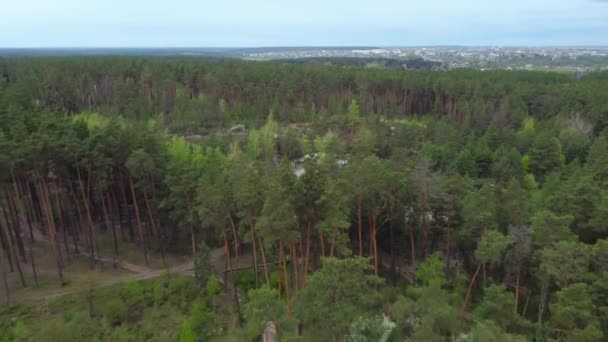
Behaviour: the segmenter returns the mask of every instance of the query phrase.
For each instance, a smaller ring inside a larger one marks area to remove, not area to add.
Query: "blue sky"
[[[484,0],[298,0],[103,0],[0,0],[0,47],[147,47],[306,46],[351,45],[397,46],[434,45],[608,45],[608,0],[510,0],[506,1]]]

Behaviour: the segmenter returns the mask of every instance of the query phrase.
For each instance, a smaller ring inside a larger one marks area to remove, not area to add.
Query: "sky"
[[[425,46],[435,45],[548,46],[608,46],[608,0],[367,0],[88,0],[0,0],[0,47],[247,47],[270,46]]]

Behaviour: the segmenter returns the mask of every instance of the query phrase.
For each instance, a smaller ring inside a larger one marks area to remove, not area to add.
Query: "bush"
[[[145,298],[144,293],[144,289],[140,281],[133,281],[126,283],[120,287],[119,292],[119,297],[129,306],[137,304],[143,304]]]
[[[129,317],[129,308],[124,302],[119,299],[115,298],[108,301],[102,304],[102,314],[111,325],[119,325],[126,322]]]
[[[166,302],[168,298],[168,290],[167,292],[168,282],[164,279],[158,279],[153,283],[152,287],[152,291],[153,303],[158,306],[159,306]]]
[[[183,308],[190,303],[195,299],[199,291],[195,283],[191,279],[184,277],[179,277],[172,279],[169,283],[168,291],[169,293],[169,299],[172,304],[178,305]]]
[[[236,283],[237,281],[237,287],[239,287],[243,293],[248,293],[249,291],[250,290],[255,288],[255,275],[253,271],[249,270],[244,270],[246,271],[239,271],[237,274]]]

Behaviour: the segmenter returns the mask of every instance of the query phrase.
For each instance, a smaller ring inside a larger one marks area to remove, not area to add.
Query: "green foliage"
[[[601,341],[601,334],[597,328],[598,323],[593,311],[593,303],[590,294],[588,285],[581,283],[577,283],[564,288],[556,293],[554,301],[550,304],[551,318],[551,323],[553,327],[560,329],[561,333],[567,336],[574,341]]]
[[[587,278],[591,255],[589,246],[575,241],[560,241],[555,243],[552,247],[547,247],[542,250],[541,255],[541,262],[540,267],[541,275],[547,275],[557,283],[560,287],[564,287]]]
[[[557,171],[562,167],[564,160],[561,143],[557,138],[547,133],[537,135],[529,152],[530,160],[530,171],[539,179],[541,179],[550,172]]]
[[[248,292],[249,301],[244,305],[243,309],[244,317],[246,321],[245,331],[249,340],[257,339],[261,336],[269,322],[273,322],[278,330],[279,334],[288,331],[293,323],[287,317],[286,305],[278,300],[278,291],[274,289],[270,289],[266,287],[257,289],[253,289]]]
[[[254,272],[250,270],[243,270],[238,272],[236,280],[237,285],[240,290],[244,293],[249,293],[250,290],[255,288],[256,286],[256,280]]]
[[[441,258],[441,252],[436,252],[430,256],[423,262],[419,265],[416,271],[416,278],[422,286],[435,286],[440,287],[446,282],[444,268],[444,264]]]
[[[232,257],[237,244],[240,256],[248,260],[255,231],[271,264],[277,260],[277,245],[293,245],[309,276],[306,288],[300,276],[299,292],[292,291],[297,317],[303,321],[304,335],[299,337],[292,322],[280,321],[286,307],[274,289],[253,291],[243,309],[253,310],[249,338],[257,338],[268,311],[280,327],[282,340],[380,339],[380,304],[396,323],[393,339],[508,341],[531,337],[530,321],[539,329],[537,339],[596,340],[608,337],[606,245],[608,213],[608,148],[606,75],[591,73],[581,78],[555,73],[458,70],[439,72],[324,67],[299,64],[172,58],[69,58],[1,59],[0,64],[0,179],[3,230],[9,233],[15,255],[27,254],[27,227],[70,239],[73,226],[81,230],[80,250],[93,239],[111,241],[112,228],[119,228],[116,249],[132,248],[130,239],[152,256],[159,252],[181,253],[195,248],[195,281],[182,277],[145,283],[129,283],[64,302],[53,301],[40,317],[32,309],[2,308],[0,326],[4,340],[177,340],[209,340],[234,319],[226,316],[235,311],[219,293],[219,285],[209,258],[226,237]],[[419,287],[409,286],[403,298],[370,274],[369,260],[350,258],[353,246],[358,251],[360,240],[362,255],[378,255],[379,274],[395,269],[395,285],[414,267]],[[460,306],[471,274],[480,262],[485,264],[482,280],[473,281],[470,320],[460,320],[455,309]],[[243,294],[257,286],[254,272],[238,271],[237,285]],[[525,318],[513,313],[515,279],[519,279],[519,313],[527,305]],[[292,166],[306,152],[304,175],[294,176]],[[345,260],[326,259],[322,269],[317,268],[321,249]],[[288,266],[287,276],[294,287],[293,268]],[[272,287],[277,288],[278,274],[274,266]],[[99,255],[111,258],[103,243]],[[18,299],[26,292],[11,291]]]
[[[380,278],[371,274],[372,270],[368,259],[355,257],[341,260],[330,258],[323,258],[323,268],[309,277],[306,288],[302,291],[298,309],[299,315],[306,325],[312,325],[320,329],[327,336],[339,337],[345,335],[352,321],[360,316],[372,313],[378,304],[377,299],[373,294],[373,289],[382,283]]]
[[[353,342],[358,342],[373,341],[384,342],[388,341],[392,331],[395,327],[397,325],[385,316],[372,316],[370,317],[360,317],[351,324],[348,335],[345,336],[344,341]]]
[[[124,323],[126,323],[129,318],[129,308],[123,300],[116,298],[103,303],[101,310],[102,314],[110,325],[118,325]]]
[[[502,259],[507,248],[511,246],[514,242],[512,236],[507,236],[495,230],[488,230],[482,235],[475,252],[475,256],[478,261],[482,263],[489,263],[495,265],[499,265],[502,261]]]
[[[400,297],[394,305],[392,317],[394,321],[399,322],[402,335],[416,341],[443,340],[451,336],[455,336],[462,330],[462,324],[458,317],[457,310],[453,304],[449,294],[434,283],[429,286],[418,289],[416,298]]]
[[[209,278],[213,272],[212,266],[210,262],[210,251],[208,246],[202,241],[198,246],[196,251],[196,255],[194,265],[195,278],[198,286],[201,288],[205,288],[207,284]]]
[[[484,289],[484,296],[482,300],[473,312],[474,317],[479,321],[492,322],[496,323],[502,330],[512,332],[531,332],[531,325],[517,313],[513,312],[514,299],[514,295],[503,286],[494,284]]]

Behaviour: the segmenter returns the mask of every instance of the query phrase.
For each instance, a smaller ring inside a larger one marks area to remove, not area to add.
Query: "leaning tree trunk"
[[[263,265],[264,273],[267,286],[270,288],[270,280],[268,270],[267,261],[265,254],[265,250],[263,245],[262,240],[260,236],[258,236],[259,247],[261,252]]]
[[[118,249],[117,240],[114,224],[111,223],[108,214],[103,194],[101,194],[102,209],[107,228],[112,230],[112,234],[114,251],[113,256],[113,268],[117,268]]]
[[[480,270],[482,266],[481,262],[477,268],[472,278],[471,279],[462,307],[460,311],[460,316],[463,317],[466,312],[468,305],[472,292],[476,277],[477,277]]]
[[[43,180],[40,180],[40,197],[43,210],[46,214],[47,224],[47,230],[48,238],[51,243],[52,249],[55,256],[58,275],[59,277],[61,286],[65,285],[62,268],[62,262],[61,264],[55,233],[56,231],[52,212],[49,199],[48,191]]]
[[[10,302],[10,291],[8,283],[8,273],[6,265],[8,261],[8,259],[6,259],[6,263],[3,259],[2,261],[1,259],[2,263],[3,283],[5,291],[5,297],[7,306]],[[0,255],[1,257],[1,252]]]
[[[141,222],[138,205],[137,206],[137,201],[135,193],[134,186],[133,182],[131,178],[129,178],[129,181],[132,198],[138,227],[140,239],[140,241],[142,245],[145,263],[147,265],[149,265],[148,252]]]
[[[148,215],[153,232],[155,238],[159,241],[162,261],[164,266],[166,266],[165,252],[164,245],[163,241],[159,236],[158,230],[156,225],[156,221],[152,212],[152,210],[146,193],[144,190],[144,200],[147,209]]]
[[[11,255],[20,278],[23,287],[27,287],[27,286],[21,267],[20,262],[17,256],[13,244],[12,240],[12,235],[10,232],[9,223],[6,219],[4,224],[0,226],[0,230],[6,228],[7,234],[7,248],[5,251],[7,255]],[[4,213],[5,219],[7,218],[7,212],[2,207]]]

